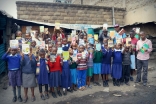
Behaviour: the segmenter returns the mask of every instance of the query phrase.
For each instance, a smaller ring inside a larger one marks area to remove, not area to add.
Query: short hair
[[[129,31],[135,33],[135,31],[133,30]]]
[[[43,49],[41,49],[40,48],[39,53],[44,53],[45,55],[45,50]]]
[[[17,30],[15,34],[15,35],[19,34],[17,33],[22,31],[19,30]]]

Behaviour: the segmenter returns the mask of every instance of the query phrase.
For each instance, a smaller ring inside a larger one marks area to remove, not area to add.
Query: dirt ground
[[[111,78],[110,79],[109,83],[109,87],[98,86],[94,86],[92,85],[93,88],[91,89],[87,89],[84,91],[78,91],[71,93],[69,93],[68,91],[67,96],[57,97],[59,98],[53,98],[50,93],[50,97],[49,99],[44,101],[40,99],[38,88],[39,87],[35,88],[35,92],[36,100],[35,102],[31,102],[31,94],[29,89],[28,96],[29,96],[27,104],[156,104],[156,69],[155,60],[153,60],[149,62],[148,84],[147,86],[143,86],[142,83],[136,84],[135,83],[131,81],[129,86],[124,85],[119,87],[115,87],[113,86]],[[3,76],[5,77],[0,78],[0,104],[12,104],[12,100],[13,96],[11,87],[7,85],[7,76]],[[18,102],[18,101],[13,104],[21,104],[21,102]],[[23,87],[22,90],[22,98],[24,94],[23,93]],[[115,96],[114,94],[121,96],[119,97]],[[102,84],[102,82],[100,79],[100,83]],[[8,89],[3,89],[3,88],[7,88]],[[136,77],[135,75],[134,78]]]

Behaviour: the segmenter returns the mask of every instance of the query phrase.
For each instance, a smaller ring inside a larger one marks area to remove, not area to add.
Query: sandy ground
[[[35,102],[31,102],[31,96],[30,88],[28,94],[29,98],[27,102],[27,104],[98,104],[96,103],[101,104],[156,104],[156,69],[155,60],[151,61],[150,60],[149,67],[148,80],[148,84],[146,87],[141,84],[143,83],[135,84],[135,83],[131,81],[129,86],[124,85],[119,87],[113,86],[111,78],[110,79],[109,83],[109,87],[97,86],[93,86],[93,88],[91,89],[87,89],[83,91],[77,91],[72,93],[68,92],[67,95],[68,96],[57,97],[59,98],[53,98],[50,93],[50,97],[48,100],[44,100],[44,101],[40,99],[39,90],[38,92],[38,87],[35,88],[35,92],[36,100]],[[7,78],[5,75],[2,79],[1,77],[0,90],[0,104],[10,104],[14,103],[12,101],[13,96],[12,92],[12,88],[6,84],[5,86],[5,83],[7,83]],[[18,101],[13,104],[20,104],[24,102],[18,102]],[[7,88],[5,91],[2,87],[7,86]],[[116,94],[121,96],[119,97],[117,97],[113,95]],[[23,93],[23,87],[22,90],[22,98],[24,94]],[[100,83],[102,84],[102,82],[100,79]],[[135,78],[137,76],[134,76],[134,80]]]

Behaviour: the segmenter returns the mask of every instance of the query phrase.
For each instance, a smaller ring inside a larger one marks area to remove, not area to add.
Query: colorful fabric
[[[87,71],[87,75],[88,77],[92,77],[93,75],[93,67],[88,67]]]
[[[101,63],[94,63],[93,66],[93,73],[96,74],[101,74]]]
[[[76,68],[74,69],[70,69],[71,73],[71,80],[72,84],[75,84],[76,86],[77,82],[77,72]]]
[[[61,72],[60,71],[56,71],[54,72],[50,72],[49,75],[49,86],[52,87],[59,87],[61,84]]]
[[[108,64],[102,63],[101,74],[110,74],[111,72],[111,64]]]
[[[82,87],[86,85],[86,74],[87,70],[77,70],[78,80],[78,88]]]
[[[60,61],[61,63],[61,57],[59,56],[57,56],[55,62],[50,62],[50,60],[48,60],[49,71],[51,72],[58,71],[62,71],[62,67]]]
[[[113,78],[118,79],[120,79],[122,76],[122,64],[116,63],[115,62],[112,66],[112,70],[111,74]]]

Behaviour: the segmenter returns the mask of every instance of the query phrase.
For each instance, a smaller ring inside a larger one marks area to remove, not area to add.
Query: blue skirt
[[[63,88],[67,88],[72,86],[71,79],[71,73],[69,67],[69,63],[67,62],[63,62],[62,72],[62,76],[60,77],[62,77],[61,82],[62,80],[62,86]]]
[[[21,86],[22,84],[22,79],[21,70],[17,70],[15,71],[9,71],[8,75],[9,79],[9,85],[14,87],[17,86]]]
[[[77,70],[75,69],[70,69],[71,73],[71,81],[73,84],[77,84]]]
[[[60,71],[56,71],[54,72],[50,72],[49,75],[49,86],[52,87],[59,87],[61,84],[61,75]]]
[[[102,74],[110,74],[111,72],[111,65],[109,64],[102,64],[101,73]]]
[[[122,64],[113,64],[112,67],[112,73],[111,73],[113,78],[118,79],[120,79],[122,76]]]
[[[93,73],[96,74],[101,74],[101,63],[94,63],[93,66]]]

